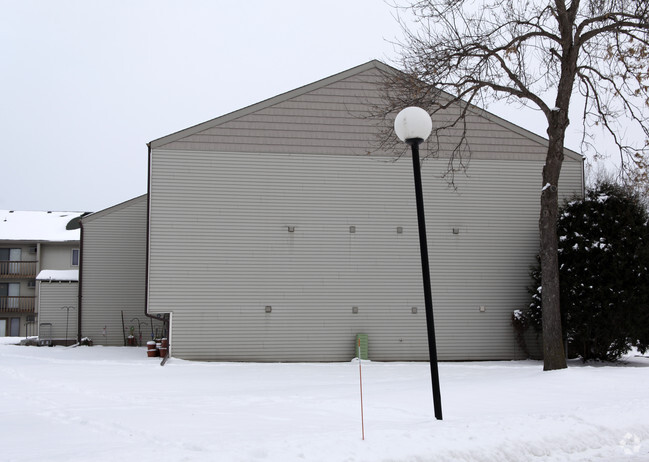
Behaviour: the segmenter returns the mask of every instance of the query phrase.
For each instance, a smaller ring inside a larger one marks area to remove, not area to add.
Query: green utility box
[[[360,333],[356,335],[355,352],[354,357],[359,357],[359,347],[360,349],[360,360],[369,360],[368,353],[368,335]]]

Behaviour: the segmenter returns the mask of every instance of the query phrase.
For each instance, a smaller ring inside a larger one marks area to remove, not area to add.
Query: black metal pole
[[[430,280],[430,276],[424,207],[421,175],[419,155],[419,145],[423,140],[418,138],[405,140],[411,146],[412,154],[416,199],[418,223],[423,284],[424,288],[425,308],[432,384],[434,411],[437,420],[442,420],[441,394],[439,380],[433,311],[432,294]]]
[[[69,311],[70,307],[65,307],[66,309],[66,331],[65,346],[67,346],[68,338],[68,333],[69,315]]]

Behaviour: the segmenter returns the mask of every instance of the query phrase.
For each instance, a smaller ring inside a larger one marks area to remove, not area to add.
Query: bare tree
[[[540,253],[542,272],[543,338],[544,370],[566,368],[560,317],[556,222],[558,210],[558,185],[564,154],[564,143],[569,120],[571,102],[578,103],[583,151],[598,154],[591,137],[595,127],[602,128],[618,148],[624,170],[645,172],[649,135],[648,113],[649,101],[649,2],[645,0],[488,0],[481,2],[466,0],[410,0],[407,5],[395,5],[406,37],[400,44],[402,75],[389,77],[388,110],[412,104],[420,104],[446,123],[437,124],[437,144],[444,132],[453,129],[459,137],[450,154],[449,173],[465,167],[470,148],[467,144],[466,117],[471,103],[483,107],[495,100],[514,102],[542,111],[547,121],[548,146],[540,193]],[[629,123],[638,126],[645,139],[626,141],[624,134]],[[452,117],[445,116],[453,108]]]

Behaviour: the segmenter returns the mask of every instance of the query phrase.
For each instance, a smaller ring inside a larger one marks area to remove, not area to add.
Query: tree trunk
[[[563,158],[563,143],[565,128],[553,117],[548,133],[549,137],[548,153],[543,171],[543,189],[541,195],[541,208],[539,224],[540,230],[540,236],[542,284],[542,313],[544,370],[551,370],[562,369],[567,367],[564,349],[561,323],[557,225],[558,213],[558,184]]]

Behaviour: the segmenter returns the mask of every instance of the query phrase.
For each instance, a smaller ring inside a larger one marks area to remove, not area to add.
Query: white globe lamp
[[[414,142],[418,144],[427,139],[431,134],[433,125],[431,117],[423,108],[414,107],[408,107],[399,112],[395,119],[394,124],[395,133],[400,140],[410,144]]]

